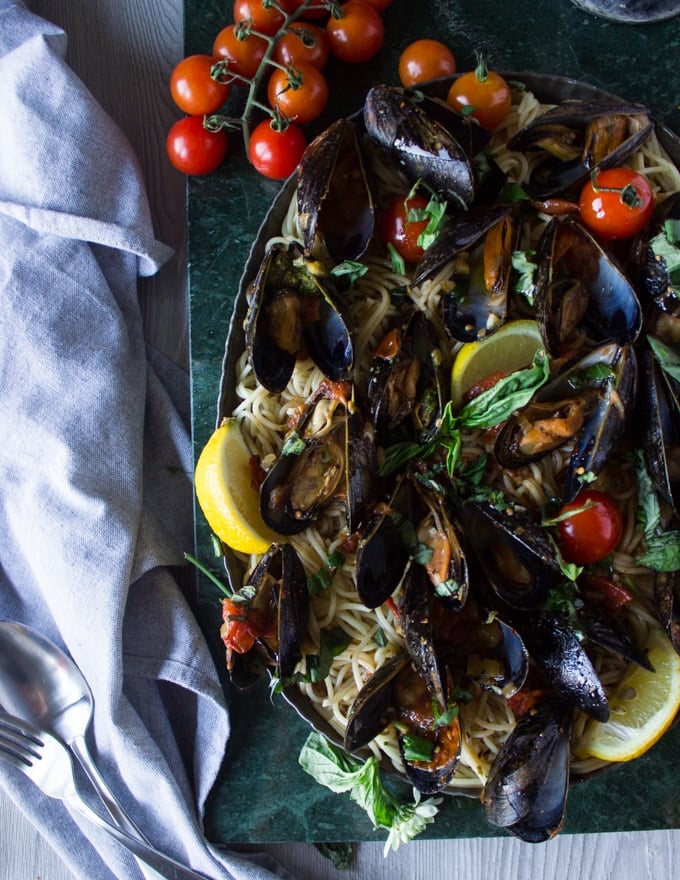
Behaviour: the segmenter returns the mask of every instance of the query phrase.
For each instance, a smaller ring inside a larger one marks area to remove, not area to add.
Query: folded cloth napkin
[[[137,275],[152,275],[170,254],[155,238],[140,171],[129,144],[64,61],[66,34],[32,13],[18,0],[0,1],[0,372],[2,379],[0,398],[0,618],[23,622],[41,631],[71,654],[95,693],[95,715],[90,741],[98,766],[134,821],[153,844],[211,878],[247,879],[290,876],[263,856],[252,860],[211,847],[202,835],[200,817],[223,756],[230,722],[212,659],[194,618],[170,572],[192,543],[191,448],[186,420],[187,378],[150,356],[144,340],[136,290]],[[43,794],[19,772],[2,763],[0,783],[61,854],[74,875],[89,880],[140,880],[141,871],[129,853]]]

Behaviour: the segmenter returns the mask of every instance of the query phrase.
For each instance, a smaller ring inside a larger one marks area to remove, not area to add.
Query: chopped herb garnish
[[[406,269],[405,262],[392,243],[388,241],[387,248],[391,266],[393,272],[400,275],[406,275]]]
[[[294,429],[286,438],[283,444],[281,452],[282,455],[300,455],[305,451],[306,445],[304,440]]]
[[[514,251],[512,254],[512,267],[518,274],[514,287],[515,292],[525,297],[529,304],[533,306],[536,289],[535,274],[539,266],[529,258],[535,256],[535,251],[531,250],[527,251]]]
[[[347,277],[352,285],[356,281],[368,272],[368,266],[358,261],[346,260],[332,267],[330,273],[332,277]]]
[[[344,557],[338,550],[329,555],[325,564],[318,571],[307,578],[307,587],[310,595],[316,595],[326,590],[330,586],[335,575],[342,567],[344,563]]]
[[[404,735],[401,740],[404,758],[409,761],[417,761],[428,762],[432,760],[434,752],[434,742],[422,737]]]

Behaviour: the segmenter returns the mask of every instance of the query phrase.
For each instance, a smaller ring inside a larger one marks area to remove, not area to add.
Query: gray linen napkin
[[[28,11],[19,0],[0,1],[0,618],[21,621],[43,632],[70,653],[93,688],[96,710],[90,741],[99,767],[135,822],[154,844],[212,878],[252,879],[287,875],[261,856],[259,864],[208,846],[201,832],[200,817],[223,756],[230,724],[214,666],[200,631],[168,567],[180,564],[192,541],[191,454],[188,427],[177,406],[188,401],[187,379],[147,352],[136,293],[136,276],[153,274],[170,254],[155,238],[140,171],[127,141],[64,62],[66,34]],[[139,868],[127,852],[73,816],[58,802],[44,798],[21,774],[2,764],[0,782],[24,812],[39,826],[76,876],[92,880],[141,878]]]

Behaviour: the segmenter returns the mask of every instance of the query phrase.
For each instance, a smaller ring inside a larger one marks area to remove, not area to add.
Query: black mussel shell
[[[563,614],[548,612],[539,612],[516,618],[515,623],[525,642],[532,661],[540,670],[548,686],[567,704],[581,710],[590,717],[602,722],[608,721],[609,709],[606,693],[589,657],[572,627]]]
[[[525,682],[529,671],[529,657],[524,641],[515,628],[497,617],[471,630],[470,643],[472,653],[468,654],[465,675],[486,690],[508,698],[521,689]],[[484,634],[481,640],[478,635],[480,631]]]
[[[654,487],[669,510],[661,512],[665,520],[680,513],[680,468],[677,463],[680,458],[680,384],[671,379],[660,366],[651,350],[647,349],[641,353],[639,416],[643,432],[643,446],[645,463]]]
[[[344,738],[344,746],[347,751],[353,752],[362,748],[377,736],[395,718],[395,707],[392,692],[392,680],[408,665],[409,660],[406,654],[398,654],[379,667],[360,689],[349,710]]]
[[[616,655],[629,663],[634,663],[653,672],[654,670],[645,652],[638,647],[620,619],[596,607],[591,603],[586,602],[577,609],[577,616],[578,624],[585,637],[592,643]]]
[[[399,607],[399,616],[407,650],[413,664],[418,671],[432,697],[437,701],[443,711],[446,707],[446,702],[444,681],[437,656],[434,634],[433,609],[434,598],[426,571],[421,565],[411,563],[404,579]]]
[[[493,591],[500,600],[513,608],[532,609],[539,607],[546,599],[551,589],[561,583],[563,577],[555,558],[554,547],[547,534],[521,506],[509,504],[500,510],[488,501],[469,501],[462,507],[460,516],[470,545],[480,567]]]
[[[634,342],[642,329],[643,317],[641,306],[632,283],[610,256],[578,220],[569,216],[562,218],[553,218],[546,227],[538,244],[536,259],[536,316],[546,348],[552,357],[563,356],[565,352],[573,351],[574,340],[583,345],[579,340],[584,330],[592,345],[614,340],[619,343]]]
[[[306,256],[310,255],[318,233],[333,260],[338,263],[348,260],[357,260],[363,255],[373,234],[375,218],[375,208],[360,146],[360,132],[356,123],[350,119],[338,119],[309,144],[297,169],[297,197],[298,219],[303,235]]]
[[[664,230],[664,224],[668,221],[680,222],[680,192],[676,192],[665,198],[655,210],[652,218],[640,235],[635,245],[633,259],[637,276],[646,295],[661,311],[676,317],[680,315],[680,298],[677,291],[677,285],[673,284],[666,259],[659,252],[672,247]]]
[[[402,88],[380,85],[369,89],[364,106],[364,121],[367,132],[401,168],[412,182],[421,179],[454,206],[467,211],[474,197],[474,175],[469,158],[459,143],[441,123],[431,116]]]
[[[674,646],[676,653],[680,654],[680,571],[672,572],[657,572],[655,576],[654,598],[659,620]]]
[[[559,832],[563,824],[569,783],[571,712],[562,702],[553,700],[544,700],[520,718],[515,727],[495,758],[482,797],[486,818],[491,824],[505,828],[513,835],[526,842],[536,843],[546,841]]]

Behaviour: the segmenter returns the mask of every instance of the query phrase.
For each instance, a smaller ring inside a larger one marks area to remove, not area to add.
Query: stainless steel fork
[[[207,880],[204,876],[174,860],[147,844],[127,834],[108,822],[85,803],[77,792],[71,755],[65,745],[55,737],[31,724],[4,712],[0,712],[0,759],[18,768],[38,786],[47,796],[64,801],[93,824],[104,830],[143,861],[169,880]]]

